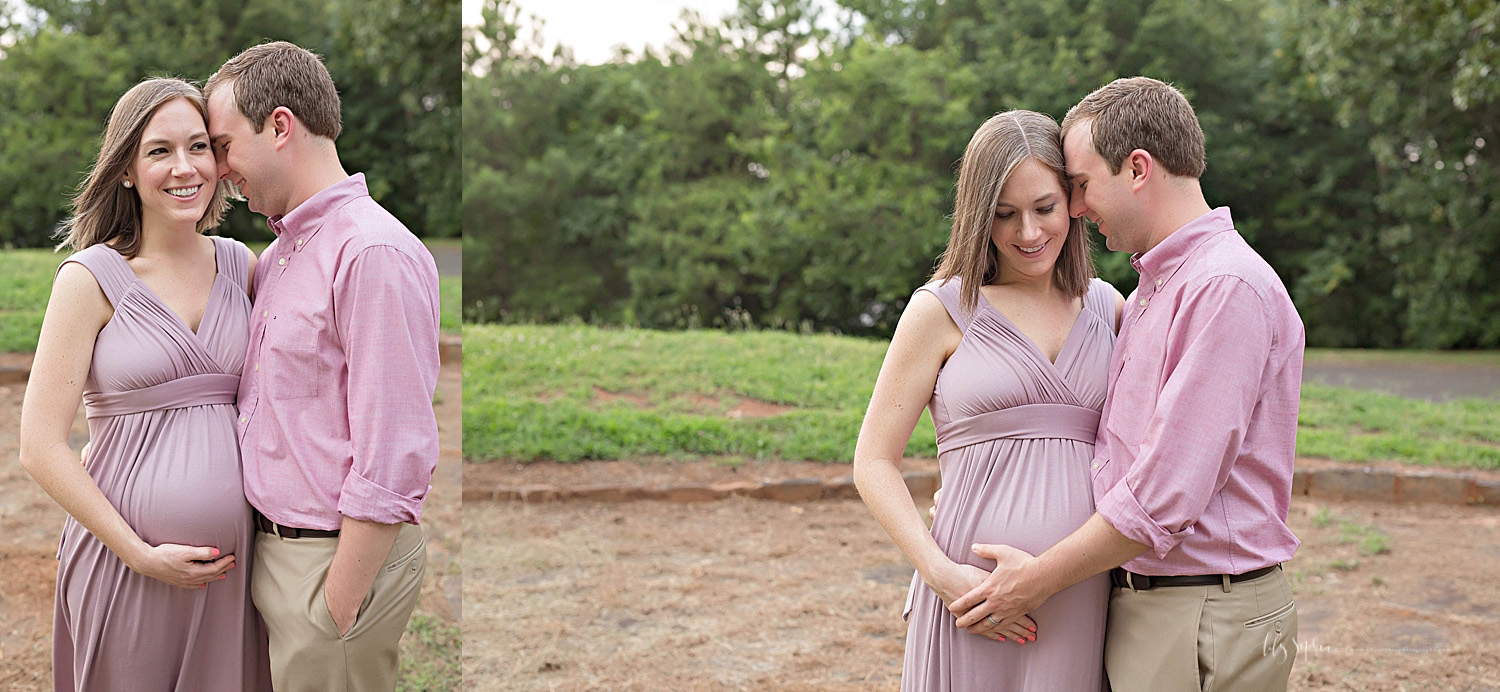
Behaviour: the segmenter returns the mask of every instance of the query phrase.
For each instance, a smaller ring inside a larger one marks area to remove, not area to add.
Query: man
[[[329,74],[316,55],[291,44],[278,42],[254,46],[227,62],[204,86],[220,177],[236,185],[252,210],[267,216],[277,238],[260,257],[252,280],[255,289],[250,348],[238,394],[238,423],[247,498],[258,512],[251,594],[268,627],[273,682],[277,691],[392,690],[397,683],[397,645],[417,600],[425,567],[425,544],[417,521],[440,450],[432,401],[438,374],[438,278],[434,259],[401,223],[370,198],[362,174],[346,174],[334,143],[341,130],[339,98]]]
[[[1297,614],[1281,564],[1293,556],[1299,542],[1286,526],[1292,477],[1304,338],[1303,324],[1277,275],[1234,230],[1228,208],[1209,209],[1198,181],[1204,169],[1203,132],[1187,99],[1166,83],[1139,77],[1117,80],[1089,95],[1069,112],[1062,125],[1066,163],[1073,185],[1070,213],[1096,222],[1110,250],[1130,252],[1141,283],[1128,299],[1114,353],[1092,470],[1097,512],[1084,526],[1036,558],[1009,546],[974,546],[975,553],[998,560],[996,569],[985,582],[951,604],[959,626],[985,633],[1035,608],[1057,591],[1109,569],[1113,582],[1104,658],[1110,683],[1117,690],[1285,690],[1296,649]]]

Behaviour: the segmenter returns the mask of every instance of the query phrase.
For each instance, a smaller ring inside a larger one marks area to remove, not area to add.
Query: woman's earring
[[[125,188],[130,188],[134,185],[133,184],[130,180],[125,180],[123,184]]]

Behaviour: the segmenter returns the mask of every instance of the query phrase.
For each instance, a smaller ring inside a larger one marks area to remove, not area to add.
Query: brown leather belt
[[[278,524],[268,519],[258,511],[253,512],[255,526],[260,531],[288,539],[307,538],[327,538],[339,536],[339,530],[324,530],[290,527]]]
[[[1136,574],[1117,567],[1110,571],[1111,581],[1114,586],[1141,591],[1162,587],[1179,586],[1202,586],[1224,584],[1226,576],[1228,583],[1237,583],[1254,579],[1267,575],[1281,567],[1278,564],[1236,575],[1213,574],[1209,575],[1155,576]]]

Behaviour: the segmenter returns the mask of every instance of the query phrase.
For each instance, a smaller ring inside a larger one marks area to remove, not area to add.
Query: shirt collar
[[[1218,207],[1190,222],[1177,230],[1149,251],[1132,255],[1131,264],[1140,273],[1142,285],[1146,285],[1150,276],[1166,281],[1205,241],[1220,233],[1234,230],[1229,207]]]
[[[322,226],[325,219],[351,201],[358,198],[369,196],[364,174],[356,173],[320,191],[286,214],[270,217],[267,223],[278,238],[289,236],[295,238],[305,238],[316,232]]]

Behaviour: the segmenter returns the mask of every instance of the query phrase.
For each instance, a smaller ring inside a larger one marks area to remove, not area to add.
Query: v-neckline
[[[1022,330],[985,296],[981,290],[979,297],[987,309],[993,312],[1005,327],[1012,331],[1030,346],[1032,351],[1042,361],[1054,368],[1058,368],[1064,356],[1068,351],[1074,340],[1075,334],[1084,320],[1084,316],[1087,311],[1087,292],[1081,299],[1079,312],[1075,316],[1073,322],[1064,339],[1055,361],[1048,358],[1046,353],[1040,349],[1032,337]]]
[[[137,275],[127,259],[116,251],[116,253],[124,264],[132,279],[155,302],[174,317],[178,325],[202,342],[202,330],[209,319],[214,302],[220,278],[223,272],[220,262],[219,246],[212,237],[208,237],[212,245],[214,254],[214,276],[209,287],[209,295],[204,307],[203,313],[200,317],[197,329],[192,328],[182,316],[174,310],[143,280]]]

